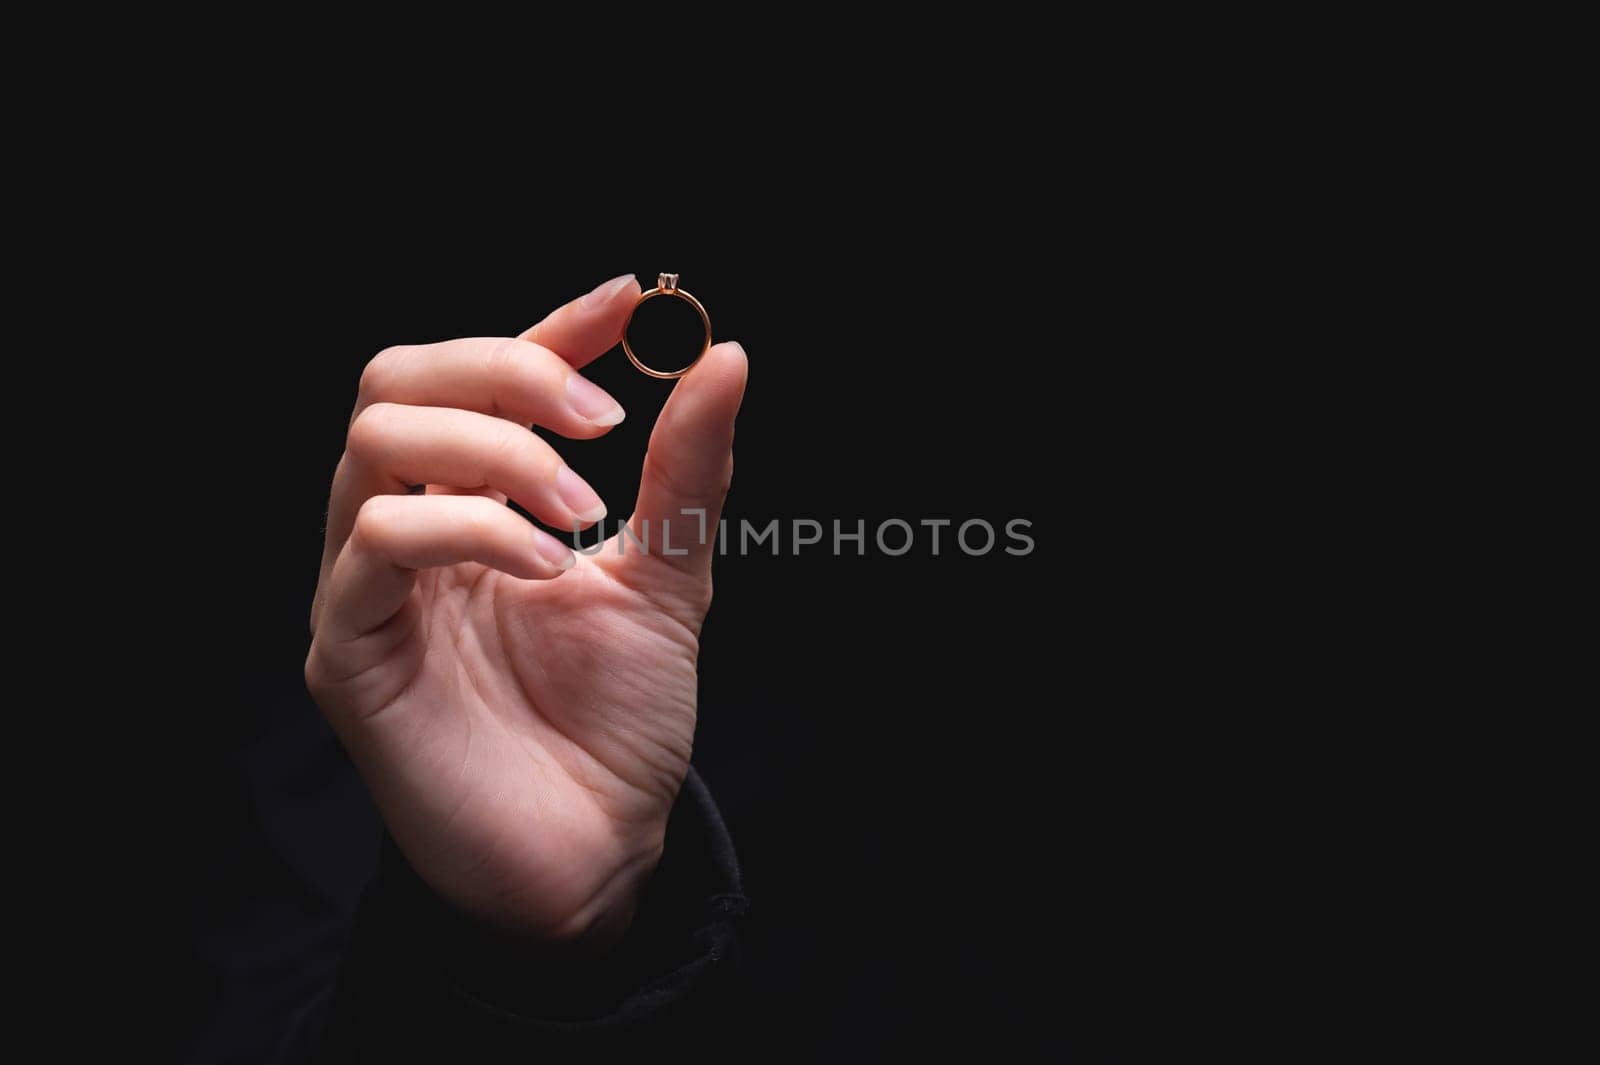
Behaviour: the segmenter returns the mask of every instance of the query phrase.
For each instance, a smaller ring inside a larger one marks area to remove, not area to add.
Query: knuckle
[[[525,467],[535,463],[539,449],[532,432],[507,422],[502,422],[486,442],[491,468],[501,471]]]
[[[506,401],[507,394],[515,392],[515,383],[523,377],[523,361],[522,342],[512,338],[497,338],[486,350],[484,357],[484,371],[488,386],[490,414],[496,417],[507,417],[510,405]]]
[[[392,510],[395,497],[379,496],[372,497],[363,502],[356,515],[350,540],[376,549],[383,543],[392,524]]]
[[[352,423],[347,435],[347,449],[361,457],[372,458],[382,454],[391,435],[399,409],[395,404],[380,402],[369,405],[358,414]]]
[[[500,524],[496,510],[491,501],[480,497],[463,497],[461,511],[458,522],[458,528],[470,539],[477,542],[493,539],[497,536]]]
[[[368,361],[362,372],[358,388],[358,395],[362,398],[370,401],[373,397],[382,395],[387,391],[399,364],[404,360],[406,347],[393,346],[384,349]]]
[[[556,388],[564,382],[565,364],[550,352],[530,342],[515,338],[505,338],[489,348],[485,357],[485,370],[490,386],[491,415],[520,421],[530,410],[530,402],[536,403],[538,397]]]
[[[313,639],[302,668],[303,679],[309,693],[318,699],[329,686],[329,682],[320,651],[320,641]]]
[[[307,655],[302,668],[303,677],[309,690],[314,692],[318,689],[320,682],[320,673],[317,663],[317,653],[314,645]]]
[[[734,460],[730,451],[715,474],[708,481],[709,492],[708,497],[717,501],[719,506],[725,501],[732,485],[734,469]]]
[[[680,499],[693,497],[686,495],[676,478],[668,469],[664,462],[653,461],[647,456],[642,475],[644,479],[652,483],[667,497]]]
[[[485,349],[485,369],[492,379],[498,380],[517,373],[522,363],[523,353],[520,349],[523,343],[516,339],[507,337],[494,339]]]

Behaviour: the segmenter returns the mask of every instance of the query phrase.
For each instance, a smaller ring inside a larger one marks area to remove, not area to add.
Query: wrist
[[[614,948],[625,936],[637,913],[640,900],[661,860],[665,848],[659,837],[657,842],[617,868],[607,879],[591,900],[553,930],[536,938],[553,948],[571,951],[575,955],[604,953]]]
[[[548,924],[532,941],[526,923],[516,935],[502,931],[504,915],[492,922],[444,899],[410,866],[391,835],[385,834],[380,874],[364,908],[361,937],[371,948],[356,951],[385,969],[405,969],[404,983],[448,988],[450,1001],[516,1015],[533,1023],[605,1025],[621,1017],[655,1013],[697,988],[715,986],[738,961],[736,927],[746,904],[726,828],[702,784],[692,773],[659,843],[607,880],[609,885],[558,930],[565,939],[554,941]]]

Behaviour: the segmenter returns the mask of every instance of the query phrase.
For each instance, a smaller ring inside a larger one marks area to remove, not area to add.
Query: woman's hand
[[[581,557],[504,505],[508,496],[553,527],[590,526],[605,510],[591,489],[527,426],[532,422],[570,438],[597,438],[623,418],[620,407],[576,370],[614,345],[640,287],[627,276],[557,310],[520,338],[469,339],[382,351],[364,372],[344,452],[335,475],[305,675],[309,689],[350,751],[396,842],[417,872],[443,897],[482,920],[544,940],[607,944],[626,930],[638,893],[660,857],[667,816],[687,770],[695,726],[698,635],[711,598],[711,553],[721,505],[732,473],[731,442],[748,366],[739,344],[718,344],[677,384],[653,430],[631,526],[648,553],[633,538]],[[662,522],[670,521],[673,552],[662,552]]]

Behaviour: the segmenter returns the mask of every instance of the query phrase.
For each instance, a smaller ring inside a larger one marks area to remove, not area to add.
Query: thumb
[[[629,524],[634,537],[648,546],[648,554],[687,572],[708,571],[723,503],[732,478],[734,425],[746,384],[748,364],[743,347],[734,341],[712,346],[674,388],[653,429],[643,469],[637,503]],[[638,551],[632,543],[625,548]]]

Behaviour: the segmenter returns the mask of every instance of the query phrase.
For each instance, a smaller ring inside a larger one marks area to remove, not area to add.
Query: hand
[[[581,556],[504,505],[508,496],[554,528],[588,527],[605,512],[597,496],[528,425],[537,424],[569,438],[597,438],[623,418],[618,404],[576,370],[614,346],[640,287],[628,276],[557,310],[519,338],[469,339],[382,351],[366,368],[332,489],[324,557],[311,617],[313,640],[304,670],[309,689],[352,755],[394,839],[417,873],[453,905],[485,921],[542,940],[605,945],[620,936],[661,853],[667,816],[686,773],[695,725],[698,636],[711,598],[712,534],[700,542],[700,519],[679,511],[704,507],[706,531],[713,534],[732,473],[731,443],[748,367],[739,344],[717,344],[677,383],[652,432],[631,526],[640,541],[649,522],[649,552],[629,538],[619,556],[615,536],[597,554]],[[662,521],[671,520],[671,546],[685,555],[661,552]]]

